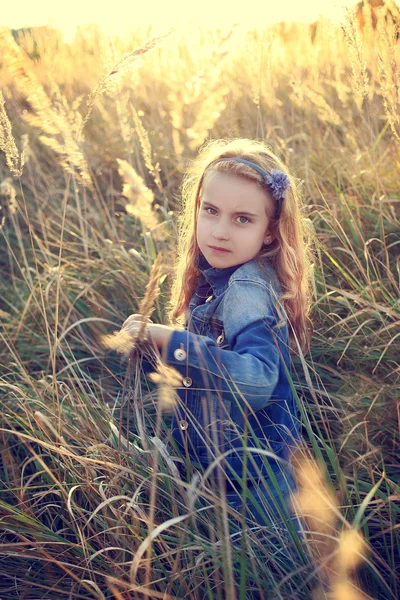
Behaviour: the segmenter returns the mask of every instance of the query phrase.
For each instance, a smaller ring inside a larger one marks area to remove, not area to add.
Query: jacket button
[[[179,422],[179,426],[181,430],[186,430],[188,428],[188,424],[186,420],[180,420]]]
[[[218,337],[216,341],[217,345],[220,346],[223,342],[225,338],[224,337],[224,333],[223,333],[219,336]]]
[[[186,353],[182,348],[179,348],[174,351],[174,356],[178,361],[182,361],[186,359],[187,354]]]
[[[211,302],[213,299],[213,295],[209,296],[205,301],[207,303]]]
[[[186,387],[191,387],[193,382],[192,383],[192,379],[189,377],[187,377],[183,379],[183,385]]]

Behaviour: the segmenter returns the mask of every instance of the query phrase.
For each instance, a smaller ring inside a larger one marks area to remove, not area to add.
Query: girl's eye
[[[240,224],[245,224],[251,221],[246,217],[244,216],[240,216],[236,219],[241,220],[239,219],[244,219],[244,221],[239,221]]]
[[[213,215],[217,213],[217,212],[214,208],[210,207],[206,207],[205,210],[209,214]],[[214,212],[209,212],[209,211],[213,211]]]

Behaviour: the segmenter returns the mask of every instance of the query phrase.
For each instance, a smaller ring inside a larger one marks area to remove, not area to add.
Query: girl
[[[247,509],[260,523],[269,523],[287,511],[290,494],[295,486],[289,462],[290,451],[299,439],[299,424],[296,405],[288,379],[290,372],[289,350],[295,339],[303,350],[308,350],[312,328],[308,316],[311,295],[310,290],[309,246],[293,179],[286,172],[285,167],[264,143],[241,138],[208,142],[201,150],[183,181],[183,210],[180,221],[176,276],[172,287],[170,319],[175,326],[148,323],[149,340],[161,351],[164,362],[180,371],[183,385],[177,389],[180,401],[172,421],[171,435],[189,464],[196,462],[204,471],[212,462],[220,482],[222,472],[228,504],[239,509],[245,496]],[[123,323],[123,330],[134,334],[140,326],[141,315],[134,314]],[[184,330],[176,327],[182,315],[186,317]]]

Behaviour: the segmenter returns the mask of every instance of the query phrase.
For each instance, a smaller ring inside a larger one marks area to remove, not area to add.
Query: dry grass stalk
[[[33,417],[38,426],[43,430],[46,435],[52,439],[49,435],[49,431],[51,432],[56,440],[66,446],[66,442],[63,436],[59,434],[59,433],[55,428],[48,416],[39,411],[35,411]]]
[[[138,137],[142,150],[144,161],[147,168],[152,174],[155,182],[159,190],[162,191],[162,185],[159,174],[160,170],[159,163],[153,166],[152,157],[152,151],[150,142],[148,137],[147,132],[143,125],[139,115],[131,103],[130,107],[133,120]]]
[[[5,109],[5,101],[2,93],[0,90],[0,149],[5,153],[6,159],[6,163],[9,169],[16,177],[21,177],[23,168],[22,155],[20,160],[19,154],[12,132],[12,127]]]
[[[130,89],[124,91],[121,84],[117,89],[115,95],[115,106],[122,139],[123,139],[125,146],[128,150],[130,156],[130,149],[134,147],[134,132],[131,126],[127,109],[131,93]]]
[[[127,355],[134,351],[135,348],[142,343],[147,341],[146,333],[148,321],[154,310],[154,303],[160,292],[159,283],[161,272],[162,255],[159,254],[153,265],[143,298],[139,306],[138,311],[142,316],[143,320],[138,330],[132,335],[122,330],[108,335],[104,335],[99,339],[102,346],[108,349],[115,350],[120,353]]]
[[[366,63],[364,59],[363,45],[361,39],[357,26],[356,9],[346,9],[346,22],[342,29],[345,39],[349,49],[349,57],[352,69],[353,77],[353,81],[355,89],[358,108],[361,110],[364,97],[368,97],[368,87],[369,81]]]
[[[338,126],[342,124],[342,120],[341,118],[328,103],[324,98],[323,91],[319,92],[312,89],[308,86],[305,86],[304,90],[305,94],[318,109],[318,114],[319,118],[323,121],[331,124],[335,126]]]
[[[159,282],[161,274],[162,258],[162,254],[159,254],[156,259],[153,265],[148,283],[147,282],[145,293],[139,307],[139,312],[146,321],[150,318],[154,310],[154,303],[160,294]],[[143,329],[145,328],[146,324],[144,321],[143,325]]]
[[[22,171],[24,165],[28,162],[31,157],[32,153],[29,144],[29,138],[28,134],[24,133],[21,137],[21,141],[22,147],[21,152],[20,167]]]
[[[158,450],[161,455],[165,461],[172,475],[178,479],[180,479],[180,474],[178,469],[176,465],[172,459],[164,442],[157,437],[152,437],[151,440]]]
[[[88,111],[82,122],[81,132],[82,131],[90,117],[92,111],[97,97],[112,90],[126,71],[145,54],[149,53],[160,45],[166,38],[170,36],[174,29],[172,28],[164,35],[152,38],[141,46],[130,52],[125,53],[111,68],[102,78],[90,95],[87,101]]]
[[[108,442],[112,441],[113,436],[115,440],[117,440],[121,448],[131,453],[137,454],[137,450],[135,446],[125,438],[112,421],[109,421],[109,425],[112,433],[110,435],[107,439],[107,443]]]

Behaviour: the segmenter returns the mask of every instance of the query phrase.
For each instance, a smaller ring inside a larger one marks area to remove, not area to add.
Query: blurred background
[[[183,0],[171,0],[167,3],[160,0],[145,2],[117,0],[111,4],[103,4],[89,0],[83,3],[76,0],[63,4],[56,4],[50,0],[40,0],[34,4],[24,0],[6,0],[2,7],[2,24],[15,29],[26,27],[52,26],[61,32],[65,41],[71,41],[78,26],[96,23],[104,34],[122,36],[139,27],[150,25],[159,34],[167,27],[184,27],[189,24],[204,26],[222,27],[237,23],[247,27],[263,27],[279,21],[313,22],[322,16],[338,24],[343,17],[346,8],[356,4],[353,0],[311,0],[301,3],[291,0],[283,0],[278,3],[269,1],[253,0],[244,6],[223,0],[217,3],[206,0],[199,7]]]

